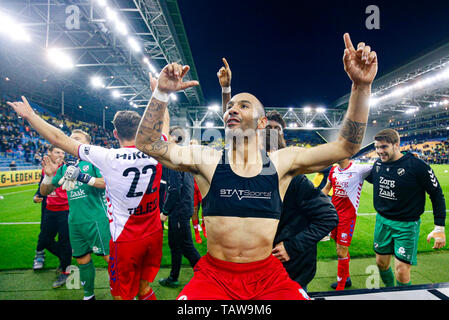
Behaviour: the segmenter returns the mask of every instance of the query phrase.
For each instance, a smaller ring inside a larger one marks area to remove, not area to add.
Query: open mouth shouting
[[[240,119],[239,119],[235,117],[229,117],[227,121],[226,122],[227,127],[230,127],[238,125],[241,122]]]

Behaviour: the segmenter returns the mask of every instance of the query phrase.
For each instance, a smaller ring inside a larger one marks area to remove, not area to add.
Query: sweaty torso
[[[220,165],[220,159],[217,160],[217,165],[210,170],[209,175],[199,177],[197,181],[199,187],[203,195],[203,212],[208,234],[208,252],[217,259],[239,263],[246,263],[265,259],[271,254],[273,242],[279,220],[281,202],[280,200],[278,176],[272,163],[270,170],[266,171],[267,166],[263,164],[264,160],[259,156],[254,164],[244,165],[231,164],[227,166]]]

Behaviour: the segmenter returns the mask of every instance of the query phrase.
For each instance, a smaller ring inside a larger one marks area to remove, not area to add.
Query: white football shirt
[[[82,144],[77,151],[80,159],[91,163],[99,169],[105,181],[108,218],[109,218],[111,235],[114,242],[133,241],[145,238],[162,229],[160,218],[159,199],[159,190],[162,172],[162,166],[158,161],[138,150],[135,146],[116,149],[108,149],[97,146]]]
[[[356,214],[359,206],[362,188],[364,181],[371,171],[373,165],[362,165],[351,162],[347,168],[341,170],[338,165],[331,168],[328,178],[332,185],[333,190],[332,201],[339,215],[344,214],[351,215]]]

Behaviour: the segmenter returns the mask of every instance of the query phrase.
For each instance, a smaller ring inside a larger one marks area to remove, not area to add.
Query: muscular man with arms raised
[[[194,276],[179,295],[178,299],[308,299],[301,287],[289,278],[280,261],[272,256],[272,246],[278,223],[284,195],[292,177],[299,174],[316,172],[340,160],[354,155],[360,148],[368,119],[371,85],[377,72],[377,57],[370,47],[360,42],[357,49],[353,47],[349,35],[344,34],[345,48],[343,59],[345,70],[352,81],[352,90],[346,117],[336,141],[308,149],[293,147],[284,148],[268,155],[259,148],[259,131],[265,127],[267,122],[263,105],[256,97],[248,93],[237,94],[227,104],[227,109],[224,115],[227,148],[221,151],[202,146],[181,146],[161,140],[161,130],[169,94],[199,84],[195,81],[185,82],[181,81],[190,68],[175,63],[166,66],[162,71],[158,80],[158,85],[142,118],[136,137],[136,147],[172,169],[192,172],[203,196],[204,213],[208,235],[208,253],[196,264]]]

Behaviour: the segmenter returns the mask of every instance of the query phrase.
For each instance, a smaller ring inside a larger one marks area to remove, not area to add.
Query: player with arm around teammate
[[[282,212],[274,241],[273,255],[281,261],[291,279],[299,283],[306,292],[307,286],[313,278],[316,272],[317,250],[317,243],[335,227],[338,221],[338,217],[335,209],[328,198],[322,193],[320,189],[316,189],[305,175],[297,175],[291,180],[284,197],[282,208]],[[285,122],[279,112],[273,110],[266,113],[267,123],[265,130],[266,138],[264,146],[268,153],[274,152],[286,147],[284,136]],[[218,73],[219,82],[222,87],[222,102],[227,103],[230,99],[230,68],[228,62],[223,58],[225,66],[220,69]]]
[[[260,149],[260,132],[267,124],[264,107],[256,97],[247,93],[237,94],[228,103],[224,117],[226,128],[226,142],[228,147],[221,151],[201,146],[181,146],[161,140],[161,128],[170,93],[199,84],[195,81],[183,82],[183,78],[190,68],[173,63],[167,66],[161,71],[157,87],[147,107],[136,136],[136,147],[173,169],[193,172],[202,195],[208,236],[208,253],[196,264],[194,276],[180,294],[179,299],[309,299],[300,285],[289,278],[280,261],[272,255],[272,248],[282,206],[282,199],[292,178],[298,174],[318,171],[341,159],[351,156],[359,150],[364,133],[368,116],[371,85],[377,72],[377,57],[370,47],[361,42],[356,50],[353,46],[347,33],[344,37],[346,47],[343,58],[346,71],[353,83],[352,92],[346,117],[339,136],[336,141],[310,149],[288,147],[268,155]]]
[[[54,172],[54,176],[49,183],[41,183],[40,192],[44,195],[51,193],[54,189],[61,186],[66,190],[69,203],[69,236],[72,249],[72,254],[76,259],[79,266],[81,284],[83,285],[84,295],[84,300],[95,300],[94,287],[96,270],[91,257],[92,253],[102,257],[107,263],[109,260],[109,243],[111,238],[106,210],[106,201],[104,193],[105,184],[99,169],[94,166],[90,163],[85,161],[78,161],[72,165],[64,165],[58,168],[51,165],[48,161],[44,161],[45,170],[48,172]],[[79,129],[72,130],[71,138],[84,144],[88,144],[91,140],[90,135]]]
[[[7,103],[34,128],[43,138],[59,147],[72,155],[90,163],[99,169],[105,181],[107,206],[107,214],[110,224],[111,240],[109,244],[110,254],[108,268],[112,298],[119,300],[124,299],[129,300],[134,299],[136,295],[142,300],[155,299],[155,294],[149,284],[153,281],[160,267],[162,252],[162,229],[158,201],[162,166],[154,159],[144,154],[135,148],[135,135],[141,116],[135,111],[118,111],[114,117],[114,137],[118,139],[120,145],[120,149],[109,149],[80,142],[67,136],[59,129],[49,124],[37,115],[30,106],[25,97],[22,97],[22,102]],[[160,129],[168,135],[168,126]],[[163,116],[169,119],[168,110]]]

